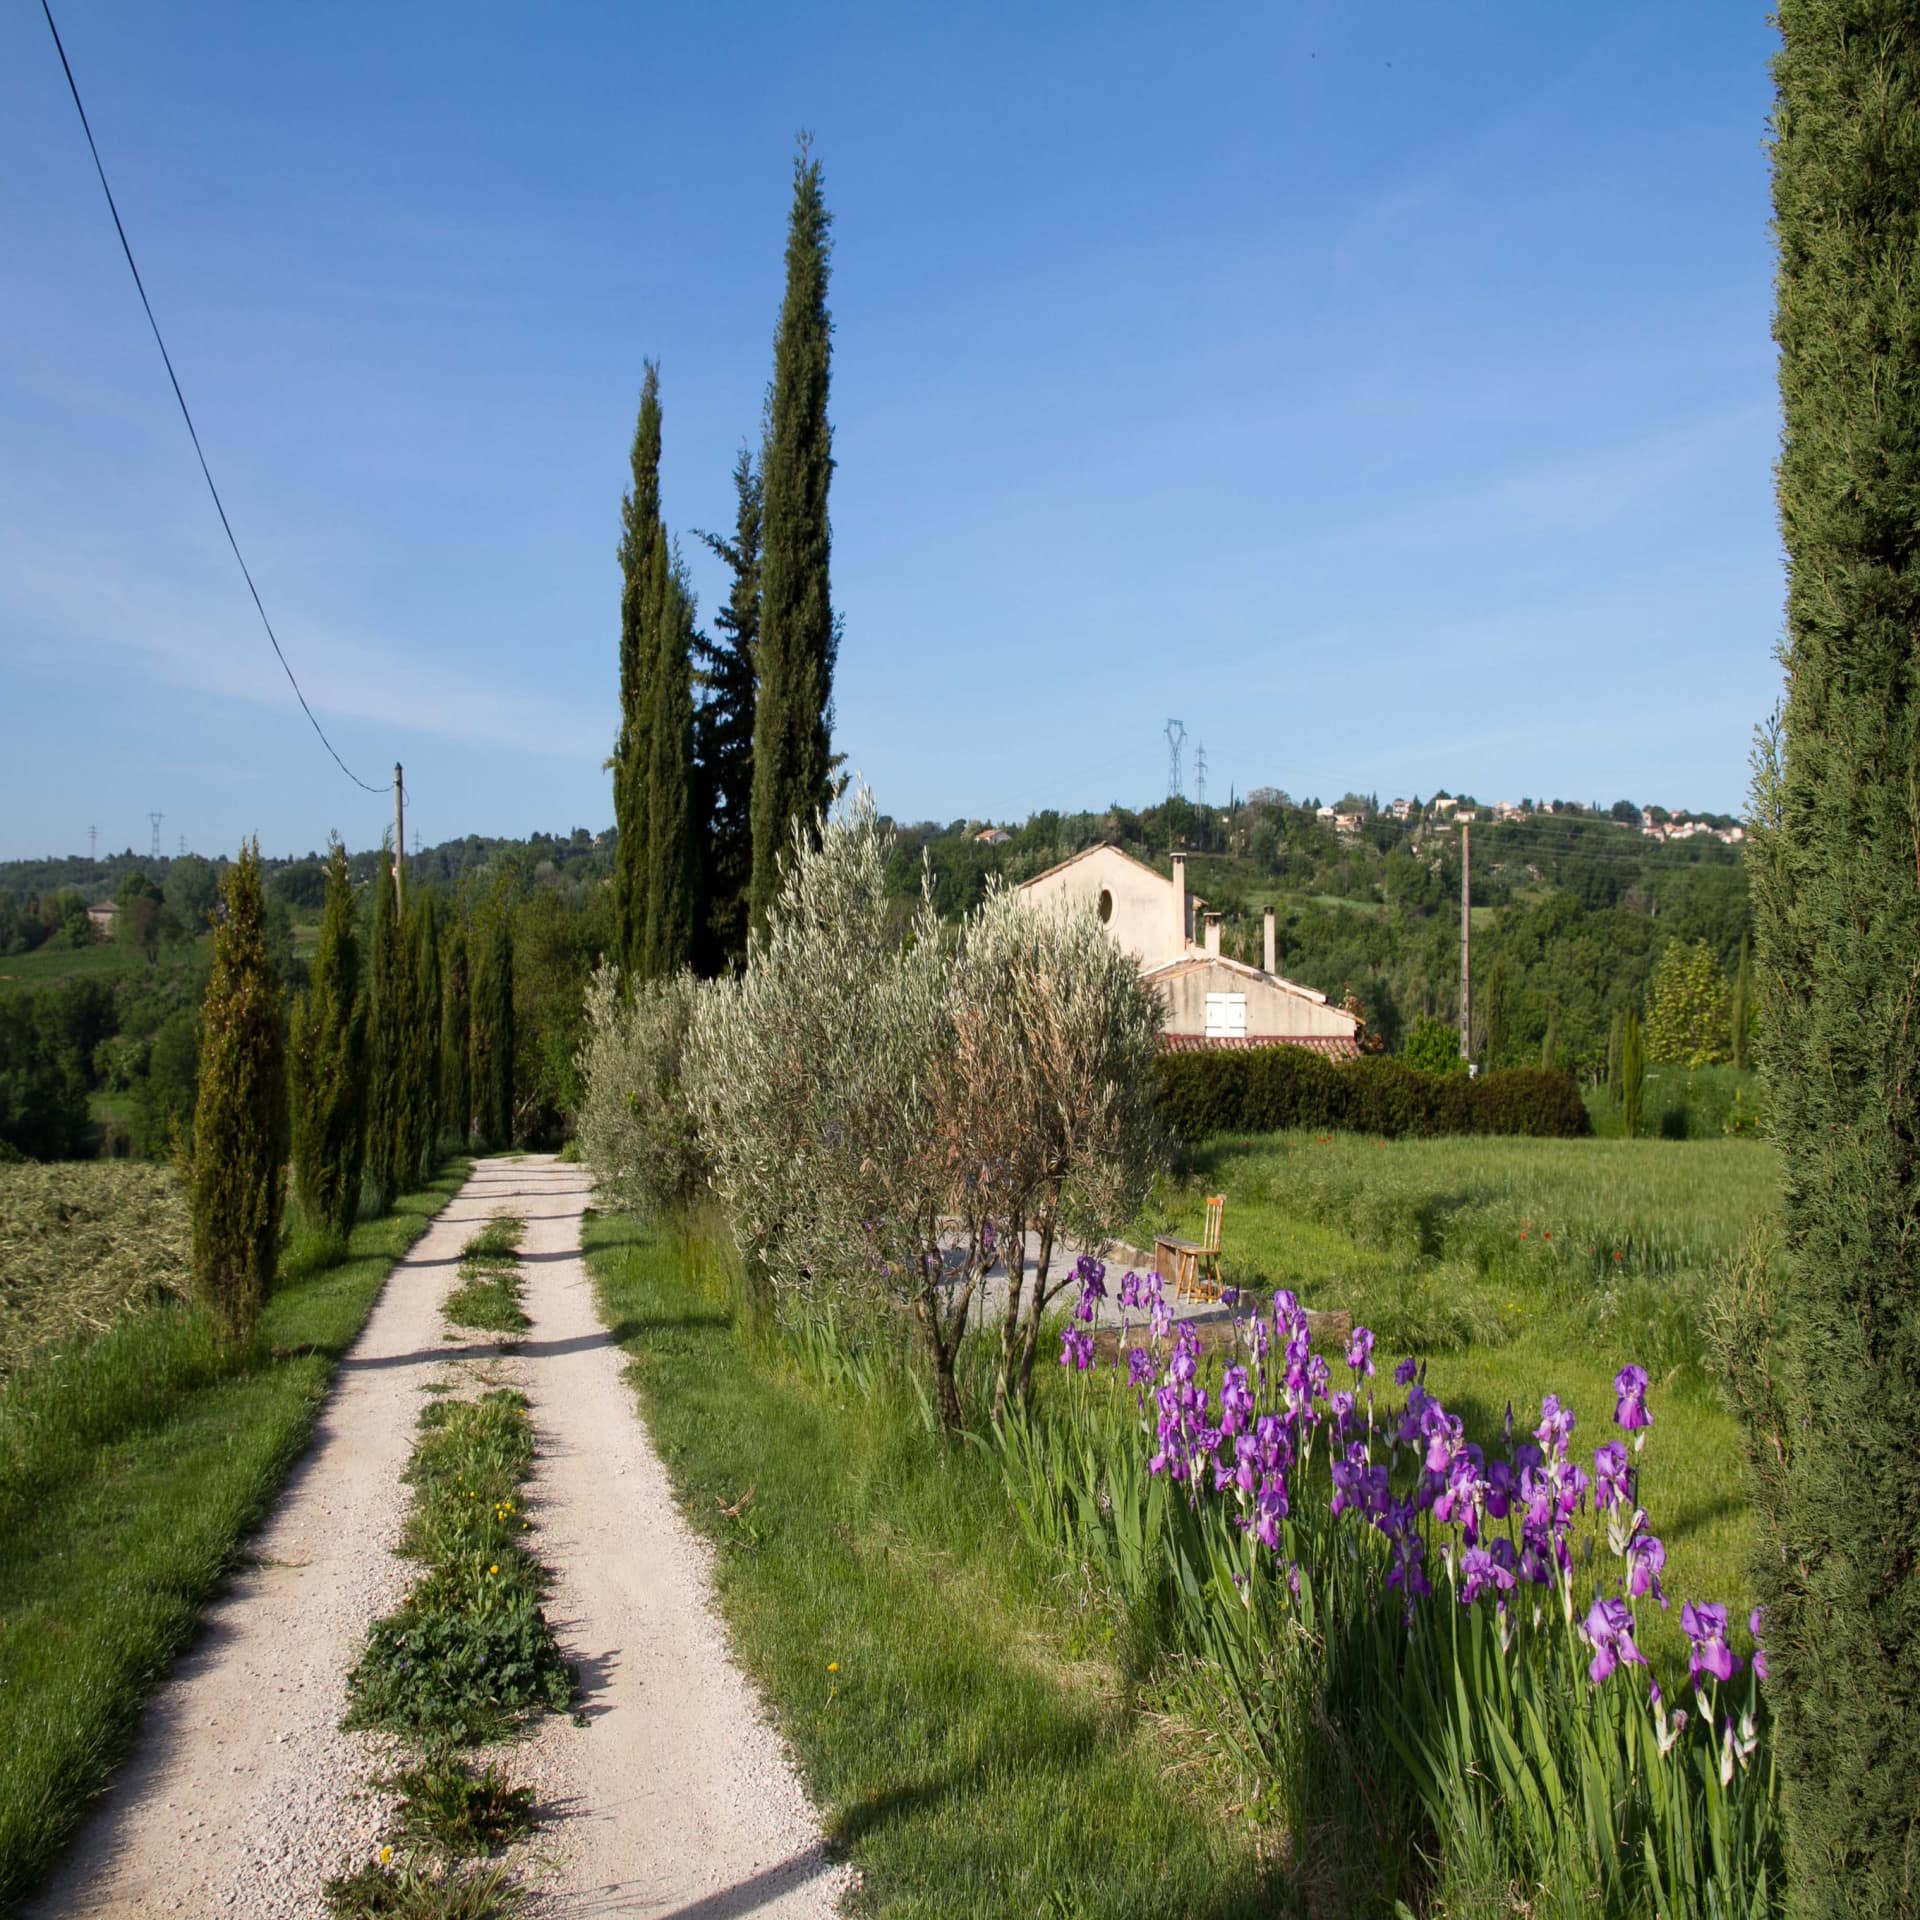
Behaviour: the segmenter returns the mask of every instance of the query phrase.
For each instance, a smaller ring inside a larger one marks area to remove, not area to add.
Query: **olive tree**
[[[1046,1310],[1070,1280],[1048,1278],[1062,1238],[1098,1252],[1138,1210],[1159,1157],[1151,1088],[1164,1011],[1129,955],[1108,938],[1091,912],[1038,912],[1018,893],[995,885],[963,929],[953,967],[946,1019],[950,1035],[934,1061],[932,1093],[952,1212],[1004,1254],[1009,1288],[1002,1315],[993,1417],[1027,1403]],[[1037,1239],[1032,1286],[1024,1284],[1028,1228]]]
[[[833,818],[797,824],[764,934],[753,945],[744,974],[711,984],[696,1001],[688,1060],[688,1089],[751,1280],[780,1312],[885,1306],[911,1314],[927,1354],[939,1418],[950,1430],[962,1422],[955,1361],[980,1272],[978,1249],[963,1271],[950,1272],[941,1227],[949,1186],[931,1094],[935,1062],[947,1038],[951,943],[925,897],[904,943],[893,929],[884,880],[893,837],[880,827],[870,795],[859,789]]]
[[[704,988],[695,1004],[687,1065],[688,1095],[750,1271],[778,1307],[880,1308],[911,1317],[924,1349],[939,1418],[950,1431],[963,1421],[956,1362],[970,1311],[1001,1251],[1010,1272],[994,1410],[1027,1398],[1046,1309],[1061,1287],[1044,1276],[1062,1236],[1099,1248],[1139,1204],[1155,1160],[1149,1072],[1162,1014],[1131,961],[1088,916],[1040,916],[1015,894],[997,890],[958,932],[943,928],[932,908],[930,877],[903,939],[889,911],[885,882],[892,842],[863,791],[813,836],[796,832],[778,896],[743,976]],[[1040,1236],[1039,1278],[1025,1287],[1025,1235],[1030,1224]]]

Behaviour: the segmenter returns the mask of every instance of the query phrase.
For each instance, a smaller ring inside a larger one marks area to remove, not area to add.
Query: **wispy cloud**
[[[297,714],[295,698],[250,610],[236,615],[239,586],[173,578],[130,566],[104,574],[61,554],[11,543],[0,555],[0,597],[9,605],[9,652],[15,663],[44,678],[72,681],[87,674],[133,667],[158,683]],[[605,755],[611,730],[610,718],[587,704],[558,698],[532,682],[505,684],[420,658],[387,635],[318,622],[283,606],[277,623],[309,702],[322,717],[368,722],[458,743],[569,761]]]

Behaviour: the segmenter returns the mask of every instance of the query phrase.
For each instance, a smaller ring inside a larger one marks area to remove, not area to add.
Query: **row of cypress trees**
[[[296,1192],[310,1220],[328,1233],[344,1235],[363,1200],[373,1212],[386,1211],[397,1193],[426,1179],[446,1138],[504,1148],[512,1139],[513,992],[511,920],[503,905],[489,904],[471,926],[458,914],[445,927],[437,894],[417,888],[402,911],[391,859],[381,859],[375,878],[364,975],[346,852],[337,839],[330,852],[321,935],[309,991],[295,1003],[290,1030],[293,1166]]]
[[[661,517],[662,414],[658,364],[646,363],[621,526],[620,726],[612,761],[618,841],[614,877],[615,955],[630,978],[662,977],[688,965],[712,975],[743,958],[751,926],[762,925],[795,824],[807,824],[830,798],[832,689],[839,629],[831,604],[829,490],[833,463],[828,406],[831,366],[830,225],[819,164],[804,136],[796,160],[786,259],[786,282],[760,454],[743,449],[735,465],[736,519],[731,535],[698,535],[733,572],[733,586],[710,635],[701,633],[684,562]]]

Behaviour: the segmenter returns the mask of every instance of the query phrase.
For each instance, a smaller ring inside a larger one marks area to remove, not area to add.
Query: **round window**
[[[1104,924],[1110,922],[1113,910],[1113,900],[1110,890],[1102,888],[1098,898],[1097,911],[1099,920]]]

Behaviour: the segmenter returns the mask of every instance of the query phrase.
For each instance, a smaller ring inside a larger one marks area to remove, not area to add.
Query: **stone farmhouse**
[[[1104,842],[1024,883],[1017,891],[1038,910],[1092,910],[1113,940],[1132,955],[1167,1008],[1163,1043],[1172,1048],[1248,1047],[1292,1044],[1342,1058],[1359,1052],[1356,1016],[1328,1003],[1326,995],[1278,976],[1275,965],[1275,918],[1270,907],[1265,916],[1264,965],[1256,968],[1220,953],[1221,919],[1187,891],[1184,855],[1174,854],[1172,879]],[[1195,939],[1196,913],[1201,921],[1201,938]]]

